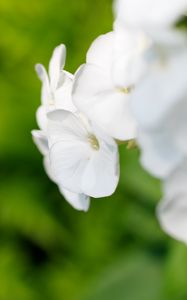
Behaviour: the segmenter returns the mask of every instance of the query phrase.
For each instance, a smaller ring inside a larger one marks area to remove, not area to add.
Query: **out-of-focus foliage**
[[[32,128],[36,128],[35,112],[40,100],[40,83],[34,72],[34,63],[41,62],[47,65],[54,47],[63,41],[68,47],[67,69],[72,72],[85,60],[86,51],[95,37],[112,29],[112,0],[34,0],[30,1],[16,0],[0,0],[0,99],[1,106],[0,113],[0,300],[110,300],[187,300],[187,248],[179,243],[167,238],[161,230],[155,216],[155,208],[160,196],[159,183],[144,172],[138,163],[138,150],[128,151],[121,145],[121,177],[118,189],[112,197],[100,200],[93,200],[90,211],[86,214],[75,211],[64,201],[55,185],[47,178],[42,167],[42,158],[32,142],[30,132]]]

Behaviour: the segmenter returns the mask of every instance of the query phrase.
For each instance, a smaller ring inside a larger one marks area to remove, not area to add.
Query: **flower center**
[[[133,86],[128,86],[130,87],[117,87],[117,90],[122,93],[127,94],[131,93],[132,89],[133,91]]]
[[[94,135],[90,134],[88,137],[88,141],[93,149],[98,151],[100,147],[99,143],[97,139]]]

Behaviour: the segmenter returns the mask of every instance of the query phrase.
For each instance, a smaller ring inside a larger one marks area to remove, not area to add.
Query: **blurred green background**
[[[63,42],[67,45],[68,52],[66,70],[73,72],[84,61],[86,52],[91,42],[99,35],[112,29],[112,0],[34,0],[30,1],[18,0],[0,0],[0,151],[0,300],[151,300],[187,300],[187,247],[167,237],[160,228],[155,215],[155,207],[161,195],[159,183],[143,171],[138,163],[138,150],[128,151],[121,145],[121,175],[119,187],[112,197],[100,200],[93,200],[90,211],[86,214],[75,211],[64,201],[57,188],[46,176],[42,166],[42,158],[32,142],[30,130],[37,127],[35,119],[35,112],[40,102],[40,83],[34,71],[35,63],[40,62],[47,66],[54,47]]]

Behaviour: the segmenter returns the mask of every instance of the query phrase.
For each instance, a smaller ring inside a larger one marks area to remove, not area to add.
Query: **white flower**
[[[71,95],[72,87],[73,75],[68,72],[63,70],[65,64],[66,54],[66,47],[62,44],[56,47],[52,55],[49,65],[49,77],[43,65],[37,64],[35,68],[37,73],[39,77],[42,82],[42,106],[48,111],[60,108],[65,109],[70,111],[74,111],[76,110],[73,104]],[[41,110],[40,112],[39,114],[41,114]]]
[[[177,165],[187,153],[186,121],[187,109],[186,101],[187,87],[187,62],[186,41],[180,37],[174,36],[178,39],[172,39],[170,34],[165,36],[164,46],[162,43],[156,44],[152,51],[155,52],[155,58],[152,63],[146,76],[136,87],[132,96],[132,109],[138,124],[138,139],[142,152],[142,156],[141,160],[144,167],[155,176],[162,178],[166,177]]]
[[[149,68],[150,59],[146,55],[146,51],[150,48],[152,44],[152,40],[146,36],[144,32],[140,30],[134,30],[127,28],[123,27],[117,20],[114,24],[114,42],[113,61],[112,76],[114,81],[116,85],[122,88],[126,86],[127,87],[131,87],[136,88],[136,85],[142,78],[146,73],[148,66]]]
[[[182,162],[169,177],[165,180],[163,189],[164,191],[164,198],[160,203],[158,207],[157,214],[161,225],[164,230],[170,235],[176,239],[187,243],[187,162],[185,158]]]
[[[94,41],[87,54],[86,64],[82,65],[76,73],[73,88],[73,100],[77,108],[87,116],[92,121],[110,136],[120,140],[126,140],[133,139],[136,135],[136,125],[130,110],[129,104],[132,87],[130,86],[121,86],[115,83],[112,76],[113,70],[114,51],[115,35],[113,31],[109,33],[101,36]]]
[[[58,183],[64,188],[74,193],[85,194],[97,198],[111,195],[115,190],[117,186],[119,177],[118,147],[114,140],[106,135],[96,128],[91,126],[85,118],[81,115],[76,115],[70,112],[62,110],[56,110],[48,114],[49,122],[48,131],[49,139],[50,159],[52,171]]]
[[[187,0],[116,0],[114,3],[114,8],[116,15],[117,19],[126,26],[129,26],[134,28],[143,29],[149,31],[157,29],[162,30],[162,28],[172,26],[182,15],[186,13],[187,9]]]
[[[76,110],[72,102],[71,96],[73,75],[63,70],[65,64],[66,50],[64,45],[60,45],[54,50],[49,66],[49,79],[45,68],[41,65],[36,65],[36,70],[39,76],[42,81],[42,104],[37,111],[36,116],[38,125],[41,130],[33,130],[32,133],[33,139],[40,152],[44,155],[44,167],[46,172],[50,179],[56,183],[60,191],[63,195],[66,200],[75,208],[79,210],[87,211],[89,207],[90,201],[89,197],[86,195],[78,193],[73,193],[65,189],[59,185],[51,169],[49,157],[49,152],[47,132],[48,123],[47,114],[48,111],[52,111],[58,108],[63,108],[72,111]]]

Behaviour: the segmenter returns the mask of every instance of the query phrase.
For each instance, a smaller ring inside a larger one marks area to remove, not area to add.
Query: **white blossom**
[[[163,185],[164,197],[160,203],[157,210],[157,214],[161,225],[164,230],[170,235],[176,239],[187,243],[187,183],[187,161],[185,157],[181,164],[179,164],[177,168],[171,173],[169,177],[165,180]]]
[[[44,158],[44,166],[49,178],[57,184],[60,191],[68,202],[75,208],[79,210],[87,211],[90,204],[90,197],[98,198],[112,195],[116,189],[119,179],[119,157],[117,141],[127,141],[136,138],[141,151],[141,162],[144,168],[153,175],[161,179],[163,184],[163,198],[158,207],[157,213],[161,225],[166,232],[177,239],[187,243],[187,141],[187,128],[186,124],[187,108],[187,41],[185,35],[178,30],[175,25],[187,11],[187,0],[116,0],[114,4],[115,16],[113,31],[99,37],[93,42],[87,53],[86,62],[79,68],[74,76],[64,70],[66,55],[66,49],[63,44],[55,48],[49,64],[49,76],[42,64],[36,65],[36,71],[42,83],[42,102],[36,113],[39,130],[32,130],[33,139]]]
[[[141,30],[135,30],[127,28],[123,26],[117,21],[115,21],[114,26],[114,43],[112,71],[112,76],[115,84],[123,89],[123,87],[132,87],[132,89],[135,89],[137,84],[145,75],[150,63],[150,58],[146,55],[147,51],[152,45],[152,40]]]
[[[43,65],[37,64],[35,68],[37,73],[39,77],[42,82],[42,103],[48,110],[58,108],[66,109],[70,111],[75,111],[75,108],[72,102],[71,91],[73,76],[72,74],[68,72],[63,70],[65,64],[66,54],[66,47],[62,44],[55,48],[50,61],[49,66],[49,77]]]
[[[113,67],[114,53],[115,33],[111,32],[101,36],[94,41],[87,54],[86,64],[81,66],[76,73],[73,88],[73,100],[76,107],[82,112],[92,121],[105,132],[112,137],[121,140],[126,140],[133,139],[136,135],[136,125],[129,106],[131,95],[132,86],[122,86],[116,83],[113,77]]]
[[[41,99],[42,101],[41,105],[38,109],[36,114],[37,122],[40,128],[43,129],[43,126],[46,127],[46,112],[56,109],[60,108],[62,109],[66,109],[70,111],[76,111],[76,109],[72,102],[71,92],[72,92],[73,75],[63,69],[65,65],[66,55],[66,50],[65,45],[61,44],[54,49],[52,56],[49,63],[49,77],[45,68],[42,64],[37,64],[35,67],[37,73],[42,83]]]
[[[49,151],[47,131],[48,125],[47,112],[55,110],[56,108],[60,108],[69,109],[71,112],[76,110],[72,102],[71,96],[73,75],[63,70],[65,63],[66,50],[64,45],[60,45],[54,50],[49,66],[49,79],[45,68],[41,65],[37,65],[36,69],[39,76],[42,81],[42,104],[37,111],[36,116],[38,125],[41,130],[33,130],[32,133],[33,139],[40,152],[44,155],[44,167],[46,172],[50,179],[56,183],[60,191],[63,195],[66,200],[75,208],[79,210],[87,211],[89,207],[90,201],[89,197],[87,195],[79,193],[73,193],[65,189],[59,184],[54,175],[51,169],[50,161],[49,156]]]
[[[166,177],[173,170],[186,154],[187,149],[186,140],[186,123],[187,107],[186,103],[187,83],[187,62],[186,41],[175,33],[172,40],[170,32],[168,37],[166,33],[164,43],[157,43],[152,50],[155,56],[147,74],[141,82],[136,87],[132,96],[132,109],[138,124],[138,141],[142,151],[142,156],[141,160],[144,167],[155,176],[162,178]]]
[[[134,28],[142,29],[148,32],[156,29],[161,31],[163,28],[167,28],[174,25],[178,20],[181,16],[185,14],[187,10],[187,0],[116,0],[114,3],[114,9],[117,19],[126,27],[128,26]]]
[[[118,148],[116,142],[96,127],[91,125],[86,118],[79,114],[74,114],[64,110],[56,110],[48,114],[49,122],[48,128],[49,144],[49,154],[52,171],[58,183],[64,188],[74,193],[85,194],[97,198],[111,195],[115,190],[117,186],[119,178]]]

